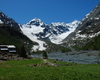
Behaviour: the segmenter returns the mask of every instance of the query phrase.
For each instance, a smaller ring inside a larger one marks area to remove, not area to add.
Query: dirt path
[[[47,61],[47,59],[43,59],[44,63],[50,66],[58,66],[58,65],[51,62]]]

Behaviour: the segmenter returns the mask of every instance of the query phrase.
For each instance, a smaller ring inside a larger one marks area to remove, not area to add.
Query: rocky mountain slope
[[[4,14],[4,13],[0,11],[0,24],[3,24],[8,25],[12,27],[14,27],[20,30],[20,27],[18,23],[11,18],[10,18]]]
[[[20,27],[20,25],[12,19],[10,18],[0,11],[0,45],[15,45],[17,48],[18,54],[20,54],[21,56],[22,50],[21,49],[23,46],[26,47],[26,52],[28,52],[32,49],[30,48],[36,43],[34,43],[28,38],[24,35],[22,33]]]
[[[100,4],[99,2],[98,6],[97,6],[89,13],[85,16],[86,17],[82,19],[82,22],[81,20],[79,25],[74,32],[69,35],[64,41],[66,44],[67,45],[69,45],[70,47],[70,45],[83,46],[90,41],[91,41],[93,37],[98,36],[100,33]]]

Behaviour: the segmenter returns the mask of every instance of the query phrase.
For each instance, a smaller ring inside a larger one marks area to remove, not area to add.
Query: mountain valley
[[[1,4],[0,19],[0,80],[100,80],[100,1],[96,0],[95,1],[91,0],[92,1],[84,0],[57,0],[59,1],[53,0],[38,0],[10,0],[8,1],[4,0],[0,0]],[[94,6],[99,2],[99,3],[95,8]],[[8,16],[12,16],[14,18],[12,18]],[[91,12],[88,13],[89,9]],[[94,7],[93,11],[91,9]],[[37,16],[38,18],[33,18]],[[82,16],[84,16],[83,19],[82,18],[81,20]],[[25,20],[30,20],[28,21]],[[49,21],[54,21],[52,22]],[[45,23],[50,23],[48,24]]]
[[[80,21],[76,20],[72,21],[74,22],[68,23],[60,22],[52,23],[49,25],[44,23],[41,19],[35,18],[31,20],[27,23],[23,25],[19,24],[12,19],[7,16],[2,12],[0,10],[0,20],[1,36],[5,36],[2,33],[3,30],[5,34],[9,34],[9,35],[14,37],[15,36],[17,40],[16,42],[19,41],[24,42],[24,45],[31,43],[29,42],[34,42],[33,43],[30,47],[29,51],[39,51],[46,50],[50,49],[50,46],[54,46],[54,44],[57,48],[57,46],[61,47],[70,48],[72,50],[76,50],[72,48],[75,48],[82,49],[84,48],[85,50],[85,46],[86,46],[91,43],[91,45],[93,41],[97,41],[98,42],[94,45],[96,46],[98,44],[98,46],[100,46],[98,43],[99,41],[100,29],[100,4],[97,5],[99,6],[97,6]],[[1,40],[0,44],[10,44],[3,40],[3,43]],[[96,48],[96,50],[100,50],[100,48]],[[19,31],[18,32],[16,35],[16,32],[15,30]],[[94,40],[95,36],[97,37],[99,37]],[[21,35],[25,36],[23,38]],[[24,40],[27,38],[27,39],[25,42]],[[19,38],[16,36],[20,36]],[[29,41],[28,43],[27,41],[28,39]],[[14,28],[14,30],[12,29]],[[8,41],[10,41],[9,39]],[[92,49],[91,47],[90,49]]]

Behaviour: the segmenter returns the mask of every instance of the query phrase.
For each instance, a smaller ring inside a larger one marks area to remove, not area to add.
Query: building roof
[[[9,45],[6,47],[11,48],[17,48],[13,45]]]
[[[0,47],[4,47],[13,48],[17,48],[13,45],[0,45]]]
[[[9,50],[9,52],[16,52],[16,50]]]
[[[8,48],[0,48],[0,50],[8,50]]]

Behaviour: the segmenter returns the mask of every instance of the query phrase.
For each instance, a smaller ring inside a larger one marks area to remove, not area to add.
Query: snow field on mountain
[[[65,32],[65,33],[60,34],[56,36],[57,35],[53,36],[50,36],[49,40],[50,39],[52,43],[59,44],[64,43],[62,42],[70,33],[74,32],[80,22],[81,21],[74,20],[76,21],[74,21],[71,23],[65,24],[64,22],[64,25],[61,23],[62,24],[58,23],[52,23],[52,24],[57,26],[60,25],[61,25],[66,26],[66,25],[70,27],[68,29],[70,30]]]
[[[31,40],[38,43],[40,45],[34,45],[32,49],[35,51],[38,49],[39,50],[45,50],[46,49],[43,45],[45,44],[46,46],[46,43],[40,40],[38,40],[35,34],[43,31],[43,28],[35,26],[31,26],[31,27],[30,29],[28,25],[26,28],[26,25],[23,25],[21,28],[21,29],[23,33],[24,34]]]
[[[69,34],[75,30],[78,25],[80,21],[78,21],[76,20],[71,23],[67,23],[67,24],[63,22],[61,24],[60,22],[56,23],[52,23],[49,25],[48,25],[43,22],[41,22],[43,21],[37,18],[33,19],[26,24],[24,25],[22,25],[21,29],[23,33],[24,34],[30,39],[33,41],[38,43],[38,45],[33,45],[33,48],[31,48],[35,51],[40,50],[44,50],[47,48],[42,45],[47,45],[45,42],[41,41],[41,38],[45,38],[43,39],[48,38],[52,43],[56,44],[60,44],[64,42],[63,41]]]

